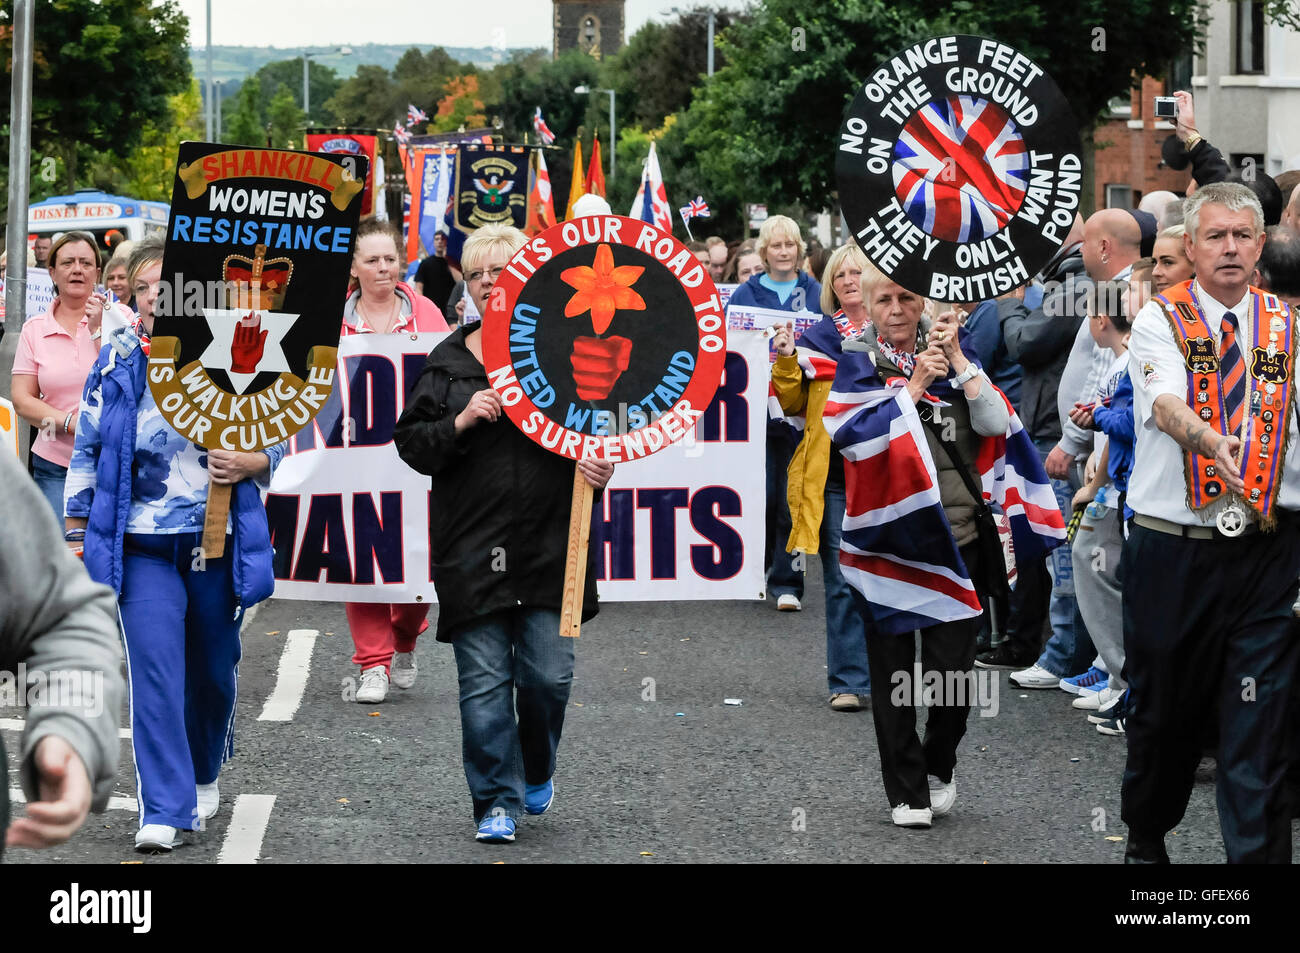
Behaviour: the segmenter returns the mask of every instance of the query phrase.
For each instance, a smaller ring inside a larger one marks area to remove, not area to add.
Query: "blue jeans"
[[[1048,614],[1053,634],[1046,644],[1036,664],[1058,677],[1071,677],[1087,670],[1096,654],[1079,610],[1075,596],[1071,547],[1063,542],[1046,557],[1053,583]],[[1070,470],[1071,480],[1050,480],[1064,520],[1068,524],[1072,515],[1071,501],[1078,485],[1074,466]],[[1044,463],[1056,443],[1035,441]]]
[[[839,550],[846,504],[845,489],[842,485],[827,485],[824,492],[824,510],[819,543],[825,590],[828,686],[830,693],[871,694],[871,685],[867,651],[867,623],[854,602],[851,590],[840,571]]]
[[[64,528],[65,513],[64,498],[64,488],[68,469],[33,453],[30,458],[33,478],[41,491],[54,510],[60,530]]]
[[[768,420],[766,440],[766,478],[767,486],[766,515],[767,585],[773,599],[785,594],[792,594],[801,599],[804,593],[804,572],[793,567],[793,555],[785,551],[792,526],[787,497],[787,475],[791,459],[800,439],[800,433],[784,421]]]
[[[451,635],[458,671],[464,769],[473,800],[476,823],[492,812],[517,819],[522,811],[525,784],[542,784],[553,775],[574,668],[574,640],[559,635],[560,615],[556,610],[522,607],[473,619],[456,628]]]

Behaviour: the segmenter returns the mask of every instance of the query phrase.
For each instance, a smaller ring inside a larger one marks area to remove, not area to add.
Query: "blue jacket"
[[[1019,413],[1020,401],[1021,369],[1010,357],[1004,340],[996,301],[985,301],[976,306],[970,313],[964,325],[971,335],[971,342],[983,368],[991,380],[1007,397]]]
[[[1128,481],[1135,461],[1135,429],[1133,405],[1133,387],[1129,373],[1124,373],[1112,394],[1110,405],[1096,407],[1093,412],[1094,423],[1109,437],[1108,474],[1119,492],[1126,493]]]
[[[120,594],[123,575],[123,541],[132,501],[131,482],[136,440],[138,402],[146,384],[147,359],[135,334],[125,328],[113,332],[91,371],[82,398],[92,402],[97,389],[103,397],[99,435],[101,447],[96,473],[96,490],[91,504],[86,533],[84,559],[90,576]],[[260,495],[252,480],[246,479],[232,487],[230,514],[233,530],[231,554],[235,594],[244,610],[269,597],[274,589],[273,556],[267,519]]]
[[[762,275],[758,274],[753,275],[733,291],[728,306],[744,306],[765,308],[786,311],[795,311],[794,303],[802,290],[804,309],[817,314],[821,314],[821,284],[801,270],[797,274],[795,290],[784,304],[778,295],[761,284]]]

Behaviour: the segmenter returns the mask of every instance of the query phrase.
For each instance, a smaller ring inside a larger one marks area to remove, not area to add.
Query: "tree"
[[[341,125],[385,126],[395,120],[404,120],[407,104],[395,105],[399,97],[396,93],[396,88],[387,70],[383,66],[361,65],[353,77],[345,81],[325,105],[325,110]]]
[[[571,49],[552,61],[531,54],[496,67],[500,82],[500,95],[488,101],[487,114],[499,117],[503,123],[505,136],[511,141],[521,142],[525,133],[535,138],[532,122],[535,109],[540,106],[547,123],[559,142],[570,141],[584,121],[590,129],[607,114],[607,97],[600,95],[581,96],[574,93],[575,87],[582,85],[594,88],[599,86],[600,65],[588,55]]]
[[[251,78],[242,82],[236,95],[234,110],[228,115],[223,117],[225,128],[225,141],[234,144],[253,146],[264,146],[266,141],[265,123],[262,110],[260,84]]]
[[[619,112],[625,123],[633,123],[647,129],[660,128],[667,116],[685,109],[689,104],[694,88],[707,74],[707,29],[708,7],[697,7],[682,14],[672,23],[647,22],[616,55],[605,61],[604,85],[615,89]],[[719,9],[715,14],[715,32],[722,32],[738,18],[734,12]],[[715,48],[715,70],[725,65],[725,58]]]
[[[124,161],[109,157],[92,155],[87,165],[91,184],[107,192],[128,195],[138,199],[171,202],[179,142],[187,140],[201,140],[204,132],[204,121],[199,83],[195,78],[187,91],[172,97],[170,104],[171,121],[161,124],[147,123],[142,133],[141,142]]]
[[[302,108],[302,88],[303,58],[299,57],[268,63],[257,70],[255,77],[259,85],[262,102],[269,104],[283,85],[290,90],[295,106]],[[308,81],[309,103],[311,107],[310,116],[303,120],[311,124],[324,124],[333,121],[325,105],[344,83],[334,69],[309,59]]]
[[[170,98],[189,88],[191,73],[188,52],[188,21],[173,0],[38,0],[35,15],[32,114],[32,143],[36,153],[62,158],[61,178],[69,191],[76,187],[81,150],[124,157],[139,143],[148,122],[167,123]],[[12,62],[13,3],[8,0],[0,8],[0,59]],[[0,79],[0,97],[9,102],[12,77],[7,70]]]
[[[286,84],[282,84],[272,98],[267,109],[267,115],[270,128],[271,144],[277,148],[288,148],[301,147],[305,115],[299,107],[291,89]]]
[[[434,131],[441,132],[453,131],[462,127],[470,128],[485,126],[484,103],[478,97],[478,78],[474,73],[452,78],[447,81],[445,93],[438,103],[436,113],[432,118],[431,127]]]
[[[718,194],[744,185],[747,200],[783,204],[804,202],[816,207],[833,204],[835,149],[844,110],[859,84],[885,57],[925,37],[956,32],[983,34],[1007,42],[1050,70],[1085,131],[1091,129],[1110,98],[1126,93],[1138,73],[1161,73],[1172,55],[1195,44],[1197,0],[1076,0],[1072,3],[1009,2],[978,4],[965,0],[838,0],[834,4],[803,0],[765,0],[750,21],[736,21],[718,39],[728,64],[701,86],[683,120],[686,156]]]

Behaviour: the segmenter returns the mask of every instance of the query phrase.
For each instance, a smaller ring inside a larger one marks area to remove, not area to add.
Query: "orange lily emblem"
[[[615,266],[610,245],[602,243],[598,246],[593,267],[581,266],[565,269],[561,274],[561,279],[576,290],[565,308],[565,317],[573,317],[590,310],[594,332],[600,334],[607,330],[617,309],[645,311],[645,300],[631,288],[646,269],[641,266]]]

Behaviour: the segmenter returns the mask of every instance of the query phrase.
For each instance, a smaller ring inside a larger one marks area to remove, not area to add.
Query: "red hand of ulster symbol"
[[[607,397],[621,374],[628,368],[632,342],[629,338],[618,336],[603,338],[584,336],[575,338],[571,360],[578,397],[584,400],[599,400]]]
[[[237,323],[233,337],[231,351],[231,372],[249,374],[255,373],[257,365],[262,358],[268,331],[260,329],[260,316],[255,313],[250,313]]]

